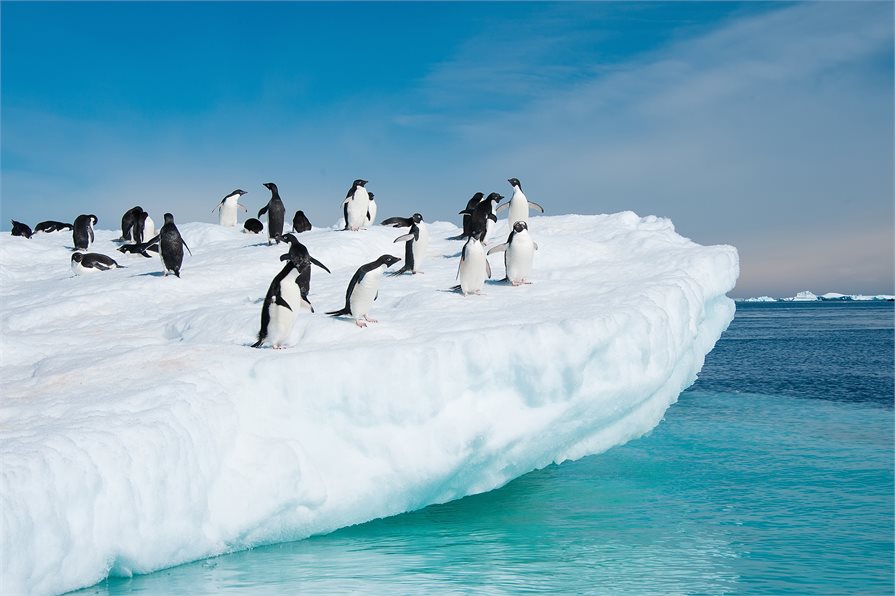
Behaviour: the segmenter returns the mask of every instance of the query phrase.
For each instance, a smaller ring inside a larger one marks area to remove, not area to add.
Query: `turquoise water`
[[[112,578],[81,592],[91,594],[335,593],[340,592],[395,593],[548,591],[570,593],[756,593],[792,594],[893,593],[893,366],[892,304],[740,305],[734,323],[708,358],[699,382],[669,410],[664,421],[649,435],[603,454],[529,473],[499,490],[294,543],[258,548],[128,579]]]

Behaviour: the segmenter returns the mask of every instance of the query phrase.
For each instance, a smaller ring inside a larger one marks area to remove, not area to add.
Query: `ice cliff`
[[[113,256],[128,268],[73,278],[69,266],[71,238],[67,233],[0,238],[0,271],[3,397],[0,412],[2,593],[57,593],[92,584],[111,574],[141,573],[259,544],[298,539],[496,488],[532,469],[601,452],[649,432],[698,373],[706,355],[734,316],[734,302],[726,296],[738,277],[737,251],[729,246],[701,246],[676,234],[670,221],[626,212],[613,215],[534,217],[529,224],[539,249],[531,285],[486,284],[485,295],[465,297],[444,290],[454,285],[462,242],[445,240],[459,230],[447,222],[431,224],[430,256],[422,274],[383,279],[371,316],[380,320],[366,329],[318,313],[342,307],[348,281],[357,267],[387,251],[403,257],[403,245],[391,243],[403,231],[379,226],[356,233],[316,228],[299,238],[333,274],[314,268],[310,296],[318,314],[301,313],[288,350],[250,349],[259,326],[261,300],[286,248],[265,246],[263,238],[202,222],[178,225],[194,254],[185,258],[181,279],[160,277],[160,261],[115,252],[115,231],[99,231],[91,251]],[[503,277],[503,257],[491,255],[494,279]],[[506,222],[500,221],[490,244],[506,240]]]

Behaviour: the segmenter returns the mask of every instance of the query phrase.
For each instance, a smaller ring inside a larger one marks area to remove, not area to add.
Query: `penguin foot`
[[[379,321],[376,319],[374,319],[364,315],[364,320],[372,323],[376,323]]]
[[[511,281],[512,286],[517,287],[521,285],[522,285],[523,282],[522,281],[518,281],[512,280],[514,281]]]
[[[356,319],[355,322],[356,325],[361,328],[367,327],[367,325],[364,321],[360,319]]]

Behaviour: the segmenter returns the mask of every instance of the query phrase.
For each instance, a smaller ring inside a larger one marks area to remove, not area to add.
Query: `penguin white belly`
[[[366,274],[361,281],[356,284],[349,299],[349,305],[352,316],[356,319],[362,318],[368,314],[378,291],[379,281],[382,274],[382,267],[381,267]]]
[[[461,263],[459,273],[459,279],[461,291],[465,294],[476,293],[482,290],[486,276],[486,256],[480,242],[469,242],[467,246],[465,258]]]
[[[238,209],[237,204],[238,197],[231,197],[224,200],[219,209],[219,222],[221,226],[232,227],[237,224],[237,213]]]
[[[280,283],[280,295],[292,308],[294,313],[298,313],[302,305],[301,292],[297,282],[298,277],[298,270],[293,268]]]
[[[510,228],[512,228],[513,224],[518,221],[522,221],[527,224],[529,212],[528,200],[522,191],[516,191],[511,199],[508,214],[508,223]]]
[[[156,233],[154,222],[151,217],[147,216],[144,225],[144,241],[148,241],[154,237]]]
[[[515,234],[512,242],[505,253],[505,261],[507,278],[514,284],[518,284],[527,280],[531,273],[533,263],[534,251],[534,244],[530,234],[526,232]]]
[[[302,302],[300,289],[297,283],[298,273],[297,269],[292,269],[280,282],[280,296],[292,309],[275,304],[269,305],[270,311],[270,321],[268,329],[269,340],[275,348],[283,346],[290,338]]]
[[[490,218],[486,218],[486,230],[485,235],[482,240],[483,244],[489,236],[490,238],[495,222]],[[496,215],[494,206],[492,205],[491,211],[492,215]]]
[[[375,224],[377,213],[377,203],[371,199],[368,206],[369,220],[370,225]]]
[[[349,200],[347,212],[348,221],[346,222],[351,230],[358,230],[365,224],[370,202],[368,192],[362,187],[358,187],[354,194],[354,198]]]
[[[95,268],[91,268],[83,267],[80,262],[72,261],[71,266],[72,270],[75,275],[82,275],[92,273],[99,270]]]
[[[413,273],[421,271],[421,266],[426,257],[428,249],[429,239],[428,231],[425,225],[421,224],[418,225],[419,233],[418,240],[414,241],[412,245],[412,251],[414,262]]]

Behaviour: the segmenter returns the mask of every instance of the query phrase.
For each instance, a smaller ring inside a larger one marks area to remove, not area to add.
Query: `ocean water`
[[[298,542],[268,546],[130,578],[110,578],[79,594],[219,594],[519,592],[673,594],[893,594],[895,482],[893,471],[893,303],[739,304],[736,318],[708,358],[698,382],[669,409],[663,422],[649,435],[599,455],[532,472],[497,490]]]

